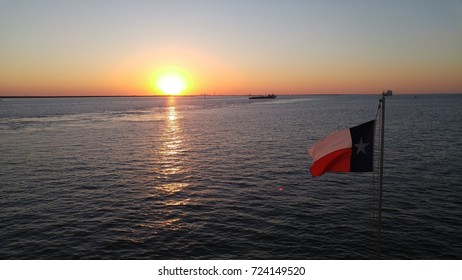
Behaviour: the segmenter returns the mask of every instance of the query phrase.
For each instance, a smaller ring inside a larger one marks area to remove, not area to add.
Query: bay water
[[[160,97],[3,98],[0,102],[0,259],[373,259],[377,257],[377,173],[329,173],[313,179],[309,171],[311,160],[305,151],[308,147],[333,131],[358,125],[376,117],[380,95],[308,95],[304,96],[280,96],[271,100],[249,100],[247,96]],[[396,95],[386,99],[385,154],[382,235],[382,257],[388,259],[462,259],[462,95],[435,95]]]

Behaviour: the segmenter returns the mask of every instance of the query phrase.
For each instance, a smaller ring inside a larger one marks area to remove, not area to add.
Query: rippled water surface
[[[327,174],[313,179],[308,171],[311,160],[305,152],[309,146],[332,131],[357,125],[375,117],[379,96],[281,96],[273,100],[250,100],[246,97],[168,98],[96,98],[4,99],[0,101],[0,258],[5,259],[376,259],[376,191],[372,174]],[[462,252],[462,95],[434,95],[398,96],[387,98],[382,257],[393,259],[461,259]]]

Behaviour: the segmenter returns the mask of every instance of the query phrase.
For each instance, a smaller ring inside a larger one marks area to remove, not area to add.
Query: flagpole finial
[[[386,92],[384,91],[382,92],[382,96],[392,96],[393,94],[392,90],[387,90]]]

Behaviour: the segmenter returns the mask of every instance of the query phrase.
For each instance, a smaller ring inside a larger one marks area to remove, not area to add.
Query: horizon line
[[[196,94],[174,95],[167,95],[163,94],[159,95],[155,94],[147,95],[133,94],[135,95],[126,94],[116,95],[107,95],[6,95],[4,96],[0,95],[0,98],[6,98],[4,99],[15,98],[86,98],[117,97],[181,97],[209,97],[232,96],[257,96],[262,94]],[[275,94],[278,95],[285,96],[289,96],[324,95],[371,95],[382,94],[378,92],[379,93],[311,93]],[[394,95],[453,95],[462,94],[462,92],[457,93],[455,92],[446,92],[436,93],[432,92],[420,93],[395,93],[394,91]]]

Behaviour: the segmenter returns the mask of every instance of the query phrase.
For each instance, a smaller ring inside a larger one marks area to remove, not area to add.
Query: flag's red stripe
[[[327,172],[350,172],[350,162],[352,151],[350,147],[345,149],[340,149],[326,155],[313,163],[313,165],[309,168],[313,176],[319,176]]]

